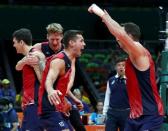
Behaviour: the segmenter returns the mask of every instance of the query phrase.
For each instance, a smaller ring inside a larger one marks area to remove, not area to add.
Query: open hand
[[[48,93],[48,98],[51,105],[57,105],[61,103],[60,95],[61,97],[62,93],[58,90],[52,90],[52,91]]]

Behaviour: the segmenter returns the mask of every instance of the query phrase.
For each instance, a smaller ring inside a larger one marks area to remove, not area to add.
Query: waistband
[[[24,110],[26,107],[27,106],[35,104],[34,102],[29,102],[31,103],[22,104],[22,109]]]
[[[109,107],[109,110],[118,111],[129,111],[131,109],[129,108],[117,108]]]

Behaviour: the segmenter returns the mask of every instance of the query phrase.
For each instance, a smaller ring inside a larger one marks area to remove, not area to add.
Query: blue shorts
[[[161,129],[161,127],[163,123],[163,116],[155,115],[144,115],[136,119],[132,119],[128,118],[126,122],[125,130],[123,131],[160,131]]]
[[[63,118],[62,114],[61,113],[57,111],[57,113],[55,110],[55,112],[44,114],[40,116],[40,130],[41,130],[43,131],[44,129],[48,131],[59,131],[67,129],[71,130],[70,127],[72,127],[68,124],[70,124],[67,119]]]
[[[21,128],[22,131],[30,130],[31,131],[39,131],[39,121],[37,113],[37,105],[33,104],[31,105],[27,105],[23,112],[23,117],[24,115]]]

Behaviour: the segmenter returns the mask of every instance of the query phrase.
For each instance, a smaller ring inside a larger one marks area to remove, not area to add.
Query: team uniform
[[[64,108],[67,104],[65,100],[65,97],[67,89],[67,85],[68,85],[71,72],[71,62],[65,53],[63,51],[59,53],[48,58],[47,57],[47,61],[45,69],[43,73],[41,87],[40,86],[39,97],[39,102],[38,111],[40,118],[40,128],[45,129],[49,131],[59,131],[65,129],[70,129],[71,131],[71,126],[68,121],[69,120],[66,120],[62,112],[65,112],[62,110],[66,110]],[[58,90],[63,94],[60,96],[61,102],[61,103],[55,106],[50,104],[49,100],[48,99],[48,95],[45,89],[45,83],[51,61],[55,59],[63,59],[65,62],[65,72],[66,72],[63,76],[59,76],[57,80],[54,83],[54,87],[52,87],[56,90]]]
[[[106,91],[105,100],[103,111],[103,114],[105,114],[107,118],[106,121],[105,126],[106,124],[105,129],[107,131],[117,131],[119,127],[120,131],[124,131],[125,124],[127,119],[129,115],[130,109],[129,105],[127,92],[126,89],[126,78],[124,77],[120,78],[117,73],[117,75],[113,76],[108,80],[107,87]]]
[[[128,119],[125,131],[142,131],[146,130],[153,131],[160,131],[161,124],[163,123],[163,114],[164,116],[163,105],[161,99],[158,92],[155,78],[155,74],[154,63],[148,51],[146,51],[147,54],[150,61],[150,68],[145,71],[140,71],[135,68],[129,58],[126,62],[126,68],[127,88],[129,100],[130,108],[130,118]]]
[[[38,94],[39,86],[39,82],[37,78],[34,70],[31,66],[27,65],[26,64],[23,68],[22,72],[23,86],[23,93],[22,102],[23,116],[22,127],[22,131],[30,130],[31,131],[38,131],[38,126],[39,122],[37,112]]]
[[[71,123],[76,131],[86,131],[86,130],[80,118],[80,115],[75,103],[70,97],[66,96],[66,97],[72,105],[72,109],[70,110],[70,114],[69,119]],[[41,46],[41,50],[46,57],[46,58],[52,56],[52,55],[57,53],[63,50],[64,46],[63,48],[63,45],[59,51],[55,53],[49,46],[49,43],[47,42],[42,42]]]

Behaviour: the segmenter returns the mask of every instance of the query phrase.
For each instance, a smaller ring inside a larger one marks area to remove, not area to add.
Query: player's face
[[[118,62],[116,65],[116,69],[117,73],[121,76],[125,75],[125,61],[121,61],[123,62]]]
[[[15,47],[17,53],[22,53],[23,51],[23,41],[18,41],[14,36],[13,41],[13,47]]]
[[[74,51],[75,52],[77,57],[81,56],[82,52],[82,50],[84,50],[85,45],[86,45],[84,41],[84,39],[82,35],[77,35],[77,39],[73,42],[75,42]]]
[[[63,37],[63,34],[59,33],[51,33],[47,35],[47,40],[48,38],[50,48],[54,51],[56,52],[60,50],[61,48],[61,41]]]

